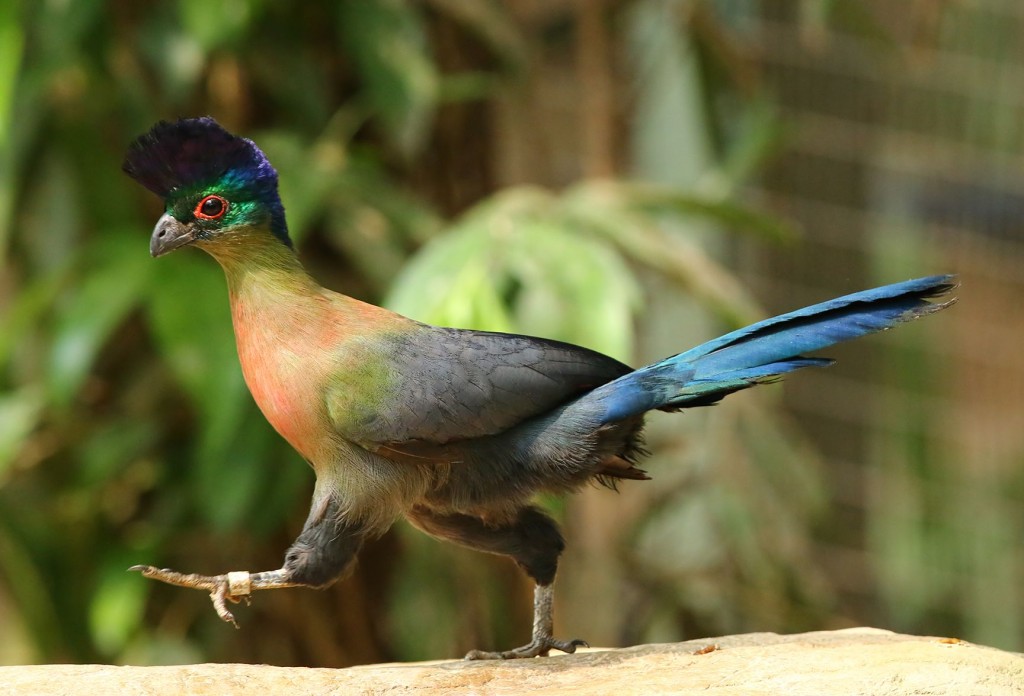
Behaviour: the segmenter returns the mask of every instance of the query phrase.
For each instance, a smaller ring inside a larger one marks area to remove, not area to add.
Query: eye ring
[[[222,197],[217,195],[208,195],[198,202],[193,213],[196,218],[208,220],[216,220],[222,218],[228,210],[228,201]]]

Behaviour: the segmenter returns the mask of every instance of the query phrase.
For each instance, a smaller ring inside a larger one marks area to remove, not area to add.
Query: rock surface
[[[147,696],[249,694],[329,695],[368,694],[560,694],[605,695],[698,693],[713,696],[859,694],[885,696],[917,694],[971,696],[1024,695],[1024,656],[951,639],[909,636],[868,628],[790,635],[748,634],[674,644],[647,645],[615,650],[593,649],[541,659],[506,662],[474,662],[452,661],[371,665],[342,669],[315,669],[233,664],[211,664],[153,667],[86,665],[59,665],[0,667],[0,693],[23,695],[143,694]]]

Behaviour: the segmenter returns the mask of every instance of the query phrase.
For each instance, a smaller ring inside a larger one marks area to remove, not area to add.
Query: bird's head
[[[194,242],[211,250],[244,237],[243,232],[264,234],[291,248],[284,212],[278,193],[276,172],[260,149],[250,140],[229,133],[212,118],[205,117],[158,123],[130,145],[123,164],[123,170],[142,185],[164,199],[165,211],[153,231],[150,243],[151,255],[158,256]]]

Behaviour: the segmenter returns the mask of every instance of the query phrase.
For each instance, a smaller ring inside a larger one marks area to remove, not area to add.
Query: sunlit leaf
[[[444,307],[448,297],[454,294],[460,283],[459,269],[480,265],[484,260],[487,241],[485,237],[470,228],[439,237],[425,246],[415,258],[406,265],[394,282],[385,302],[386,306],[421,321],[435,322],[447,313]]]
[[[631,270],[605,241],[578,227],[572,218],[563,218],[549,196],[533,189],[513,189],[470,210],[451,233],[429,244],[399,276],[388,304],[423,320],[454,326],[530,333],[580,343],[626,360],[632,349],[632,313],[639,295]]]
[[[520,308],[520,327],[532,333],[577,343],[624,360],[630,360],[633,346],[633,311],[638,306],[639,292],[631,270],[604,240],[572,226],[571,221],[555,217],[547,222],[521,225],[511,239],[506,261],[516,273],[521,287],[523,304]]]
[[[128,564],[127,559],[120,559],[115,562],[108,562],[91,599],[89,607],[89,624],[93,639],[97,647],[106,655],[117,655],[125,646],[135,630],[139,627],[143,614],[143,606],[151,584],[142,582],[135,573],[127,573],[123,570]]]
[[[576,223],[607,239],[618,247],[629,257],[643,265],[661,273],[703,302],[706,307],[724,319],[727,324],[736,327],[744,325],[764,316],[763,311],[736,278],[713,259],[699,246],[680,236],[668,233],[656,218],[640,215],[638,211],[626,209],[599,196],[593,196],[591,190],[580,188],[565,200],[568,213]]]

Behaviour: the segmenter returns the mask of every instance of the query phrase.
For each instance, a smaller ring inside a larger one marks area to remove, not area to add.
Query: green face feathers
[[[203,214],[203,205],[208,213],[217,213],[216,203],[201,194],[211,194],[229,203],[223,215],[224,224],[268,216],[272,233],[286,245],[291,247],[282,205],[277,190],[277,174],[264,154],[251,140],[233,135],[224,129],[212,118],[204,117],[171,122],[161,121],[130,145],[123,164],[123,170],[146,188],[165,199],[169,210],[183,222],[189,215],[201,224],[221,223],[220,216]]]

